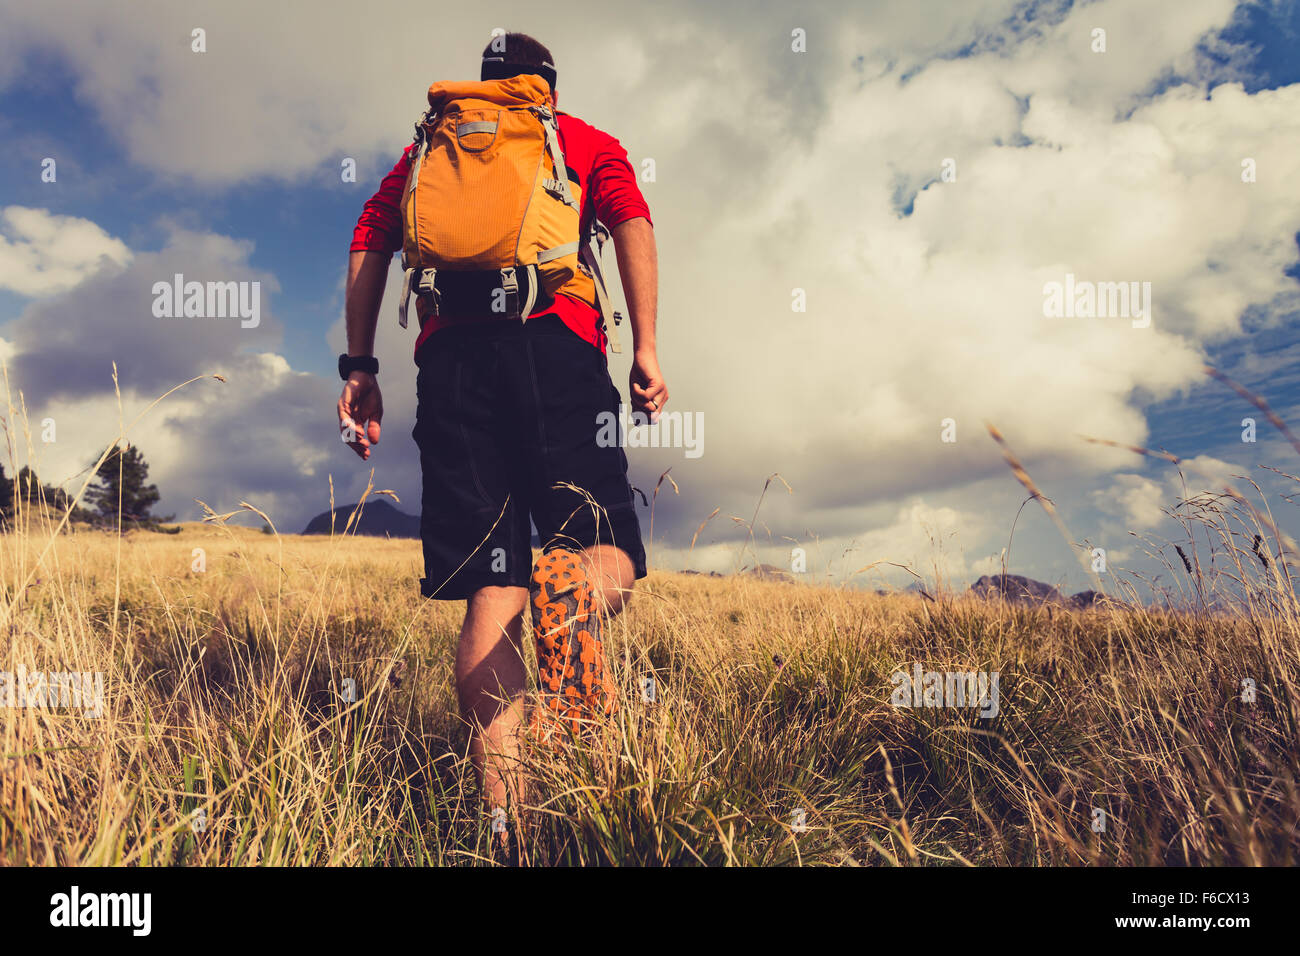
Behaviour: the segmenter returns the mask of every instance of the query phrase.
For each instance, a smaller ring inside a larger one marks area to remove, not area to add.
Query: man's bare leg
[[[602,544],[587,548],[583,553],[589,581],[600,598],[599,606],[604,607],[604,617],[609,620],[619,613],[630,599],[635,582],[635,567],[627,554],[615,546]]]
[[[522,650],[522,618],[529,591],[521,587],[486,587],[475,591],[467,603],[467,614],[461,630],[456,662],[456,680],[461,715],[471,727],[470,754],[481,784],[481,792],[489,814],[497,808],[518,807],[521,795],[516,765],[519,750],[518,735],[523,716],[526,674]]]
[[[508,797],[515,803],[521,797],[515,766],[519,750],[518,735],[523,713],[526,675],[522,649],[523,611],[528,599],[528,590],[518,587],[486,587],[474,592],[467,604],[467,613],[460,635],[456,664],[456,679],[461,715],[471,726],[470,755],[481,782],[483,798],[489,810],[506,806]],[[620,548],[599,544],[583,552],[584,564],[607,621],[624,608],[635,582],[635,566]]]

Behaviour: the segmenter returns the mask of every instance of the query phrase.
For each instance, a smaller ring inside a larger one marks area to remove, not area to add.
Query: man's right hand
[[[341,434],[350,447],[364,460],[369,459],[371,447],[379,442],[383,409],[381,391],[374,376],[366,372],[357,371],[352,373],[344,386],[337,406]]]
[[[635,355],[629,377],[629,387],[632,409],[645,415],[653,422],[658,422],[662,410],[668,399],[668,391],[661,372],[656,355],[653,351],[638,349]]]

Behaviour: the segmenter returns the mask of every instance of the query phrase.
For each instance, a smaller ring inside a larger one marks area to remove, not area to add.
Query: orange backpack
[[[613,328],[622,317],[612,313],[599,264],[599,245],[594,252],[589,237],[580,236],[581,189],[568,177],[547,84],[540,76],[525,74],[501,80],[435,83],[427,92],[430,107],[416,126],[416,150],[402,199],[404,287],[398,321],[406,328],[409,297],[414,290],[421,324],[431,314],[493,314],[525,320],[535,307],[562,293],[576,297],[600,311],[614,352],[620,352]],[[608,233],[598,222],[593,234],[600,245]]]

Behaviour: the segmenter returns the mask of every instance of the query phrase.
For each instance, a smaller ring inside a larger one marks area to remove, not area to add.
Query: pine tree
[[[97,472],[97,483],[88,490],[87,502],[105,523],[116,524],[120,504],[122,525],[128,526],[156,528],[158,524],[173,520],[173,516],[157,517],[150,512],[160,499],[160,494],[156,485],[147,483],[149,467],[136,447],[129,445],[124,449],[120,447],[103,462]]]

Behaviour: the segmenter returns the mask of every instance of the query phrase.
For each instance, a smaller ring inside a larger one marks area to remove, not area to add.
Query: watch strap
[[[354,371],[362,371],[377,376],[378,368],[378,359],[373,356],[350,356],[345,353],[339,354],[338,365],[340,377],[346,381]]]

